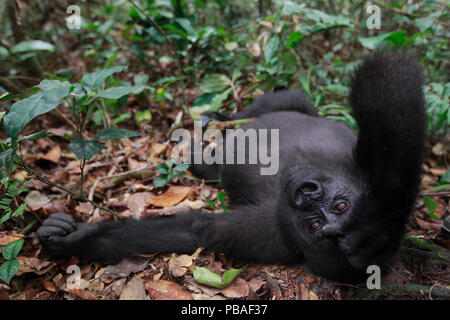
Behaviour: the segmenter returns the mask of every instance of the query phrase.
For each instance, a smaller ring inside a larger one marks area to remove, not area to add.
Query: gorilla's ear
[[[426,118],[424,105],[422,68],[412,54],[402,51],[376,51],[365,59],[352,76],[350,100],[354,115],[359,127],[359,134],[354,154],[356,163],[367,175],[371,195],[386,202],[394,203],[406,211],[413,205],[419,187],[424,142],[425,122]]]

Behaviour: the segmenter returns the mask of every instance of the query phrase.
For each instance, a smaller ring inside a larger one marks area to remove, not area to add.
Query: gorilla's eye
[[[343,200],[339,201],[335,204],[335,205],[333,209],[336,213],[341,213],[345,211],[347,209],[348,205],[346,201],[341,201]]]
[[[309,227],[311,231],[314,231],[320,229],[320,228],[322,225],[320,221],[315,221],[311,223],[310,227]]]

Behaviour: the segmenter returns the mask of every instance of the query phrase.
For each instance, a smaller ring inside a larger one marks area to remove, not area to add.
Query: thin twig
[[[119,216],[116,212],[106,207],[100,205],[93,201],[86,198],[82,195],[72,191],[60,185],[56,184],[44,177],[40,176],[37,174],[23,162],[16,162],[16,163],[20,168],[24,170],[37,180],[38,180],[50,186],[55,187],[68,193],[72,195],[78,199],[85,202],[88,202],[99,209],[103,210],[114,215],[116,217],[120,219],[124,219],[123,218]]]

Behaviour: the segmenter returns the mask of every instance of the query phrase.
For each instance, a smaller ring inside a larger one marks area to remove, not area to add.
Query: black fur
[[[375,52],[364,60],[354,73],[350,100],[360,131],[358,138],[344,125],[320,117],[300,90],[278,90],[258,98],[245,110],[228,118],[257,118],[242,128],[280,129],[280,171],[274,176],[260,176],[259,165],[225,165],[217,166],[195,165],[192,169],[197,175],[204,176],[215,170],[220,174],[234,208],[223,214],[210,214],[195,210],[173,216],[138,221],[131,219],[121,222],[108,222],[96,224],[77,223],[68,215],[56,214],[49,217],[38,231],[38,236],[46,253],[52,257],[77,255],[101,262],[114,262],[131,255],[155,252],[192,252],[198,247],[229,253],[236,258],[264,263],[305,264],[316,274],[342,281],[358,281],[364,278],[366,267],[371,264],[385,266],[395,259],[410,214],[417,195],[421,169],[425,121],[421,68],[412,55],[404,52]]]

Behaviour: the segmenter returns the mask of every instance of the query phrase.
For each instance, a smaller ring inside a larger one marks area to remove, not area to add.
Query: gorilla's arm
[[[347,236],[340,246],[354,265],[380,264],[395,256],[405,231],[406,223],[415,203],[419,187],[424,143],[425,122],[426,118],[424,106],[422,70],[420,64],[410,53],[389,51],[385,52],[379,51],[367,57],[357,69],[352,80],[350,100],[360,131],[354,153],[355,163],[360,171],[359,176],[364,178],[367,183],[366,189],[355,206],[354,213],[346,227]]]
[[[85,257],[92,261],[105,262],[116,262],[126,257],[147,253],[161,252],[192,253],[199,247],[229,253],[235,257],[257,262],[268,262],[292,263],[301,261],[291,261],[295,257],[285,244],[274,217],[269,211],[265,212],[257,211],[252,208],[246,208],[241,210],[231,211],[221,214],[209,214],[194,210],[185,213],[172,216],[137,220],[129,218],[124,221],[114,222],[104,222],[95,224],[83,223],[76,223],[71,216],[64,214],[55,214],[46,219],[42,227],[38,231],[38,237],[43,247],[44,253],[51,257],[61,257],[76,256]]]

